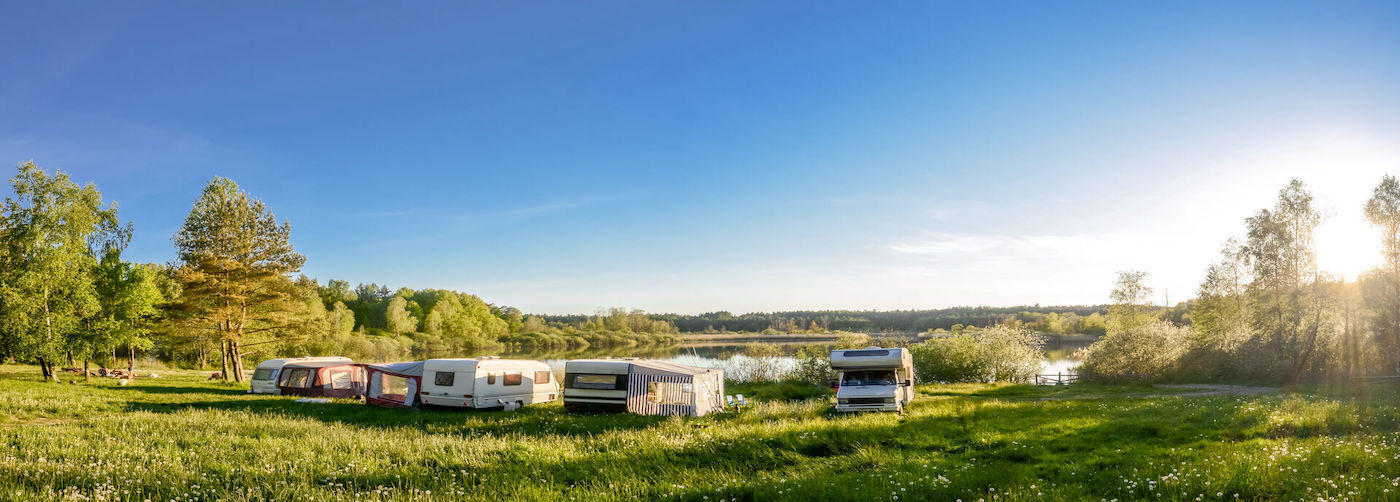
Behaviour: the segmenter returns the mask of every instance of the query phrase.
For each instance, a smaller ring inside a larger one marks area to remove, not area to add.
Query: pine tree
[[[175,274],[182,286],[179,312],[194,324],[211,327],[217,334],[225,359],[224,378],[228,379],[230,371],[235,381],[243,381],[242,347],[249,336],[272,340],[299,320],[296,315],[305,307],[299,304],[298,290],[289,275],[298,271],[305,262],[304,256],[296,253],[290,241],[290,223],[279,223],[263,202],[251,197],[230,179],[217,177],[209,183],[196,201],[181,230],[175,237],[179,266]]]

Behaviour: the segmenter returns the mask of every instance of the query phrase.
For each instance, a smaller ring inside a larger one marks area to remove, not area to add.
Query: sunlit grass
[[[108,380],[76,385],[39,383],[31,367],[0,368],[0,499],[205,500],[361,499],[378,500],[652,500],[1237,500],[1384,500],[1400,496],[1400,447],[1395,436],[1400,396],[1379,387],[1364,399],[1305,394],[1187,398],[1158,397],[1171,391],[1152,387],[1088,385],[1050,388],[978,385],[925,385],[907,414],[835,415],[823,400],[762,400],[741,414],[696,419],[565,413],[557,404],[506,412],[465,412],[372,408],[348,400],[321,405],[293,403],[291,398],[245,395],[235,386],[205,381],[200,373],[168,373],[123,388]],[[750,393],[789,394],[750,386]]]

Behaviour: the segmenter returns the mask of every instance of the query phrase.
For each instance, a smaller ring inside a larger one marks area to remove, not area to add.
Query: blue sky
[[[304,272],[319,278],[465,290],[531,312],[590,312],[605,305],[683,312],[832,308],[885,309],[962,305],[1104,303],[1116,270],[1143,269],[1173,302],[1189,297],[1220,245],[1292,175],[1311,184],[1331,213],[1323,265],[1351,274],[1374,252],[1357,206],[1383,173],[1400,173],[1400,3],[848,2],[528,2],[75,3],[5,2],[6,38],[0,58],[0,159],[29,160],[95,183],[137,229],[127,257],[161,263],[174,257],[171,240],[202,185],[215,175],[231,177],[292,223],[294,244],[309,257]]]

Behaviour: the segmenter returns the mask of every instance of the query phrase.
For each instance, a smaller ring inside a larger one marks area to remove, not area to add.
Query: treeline
[[[1299,180],[1293,180],[1280,191],[1276,204],[1246,219],[1244,237],[1225,242],[1219,261],[1211,265],[1184,318],[1174,319],[1148,304],[1152,294],[1143,272],[1123,272],[1114,290],[1107,335],[1090,347],[1082,371],[1086,376],[1106,380],[1248,380],[1280,383],[1341,382],[1378,375],[1400,375],[1400,182],[1388,175],[1375,187],[1364,207],[1364,215],[1376,230],[1384,252],[1381,264],[1351,283],[1318,271],[1314,232],[1323,220],[1314,197]]]
[[[460,355],[485,348],[535,346],[575,348],[593,346],[674,343],[675,327],[634,310],[615,309],[567,323],[522,315],[518,309],[494,306],[471,294],[439,289],[392,291],[375,283],[350,289],[348,282],[332,280],[325,284],[298,274],[306,259],[291,246],[289,222],[278,222],[269,208],[227,178],[216,178],[203,189],[175,237],[176,259],[168,265],[126,262],[121,256],[133,232],[132,224],[120,222],[115,204],[106,204],[94,184],[80,186],[59,170],[51,175],[31,162],[20,165],[11,181],[14,193],[0,209],[0,363],[10,359],[37,364],[46,378],[57,380],[62,368],[80,366],[85,377],[90,363],[133,366],[139,352],[173,364],[198,367],[217,366],[224,377],[242,381],[247,362],[278,356],[343,355],[369,360],[389,360],[440,355]]]
[[[958,307],[928,310],[870,311],[794,311],[735,315],[722,311],[696,315],[652,314],[651,319],[671,324],[681,333],[810,333],[855,332],[871,333],[949,331],[961,326],[986,327],[1011,322],[1040,332],[1061,334],[1084,333],[1100,335],[1106,331],[1106,305],[1090,306],[1035,306],[1004,307]],[[591,316],[571,315],[547,315],[542,318],[551,323],[574,324],[586,321]]]

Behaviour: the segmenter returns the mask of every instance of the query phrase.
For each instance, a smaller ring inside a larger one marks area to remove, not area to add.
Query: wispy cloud
[[[496,213],[498,216],[520,218],[529,218],[542,215],[594,206],[600,204],[601,200],[562,200],[543,203],[531,206],[527,206],[501,210]]]

